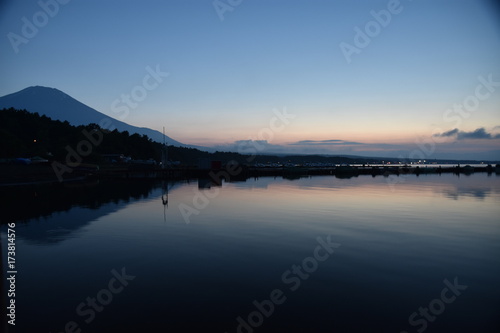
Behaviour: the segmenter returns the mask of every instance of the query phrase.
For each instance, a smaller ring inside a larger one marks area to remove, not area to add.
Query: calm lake
[[[322,332],[500,332],[500,175],[480,173],[470,175],[434,174],[383,177],[361,176],[344,179],[328,176],[288,179],[269,177],[215,185],[206,180],[177,182],[113,181],[0,188],[5,209],[2,215],[2,295],[6,295],[7,222],[16,222],[16,332]],[[2,308],[8,303],[4,296]]]

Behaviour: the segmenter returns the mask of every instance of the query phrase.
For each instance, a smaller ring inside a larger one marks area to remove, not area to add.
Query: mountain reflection
[[[15,187],[0,187],[0,194],[4,205],[1,223],[18,222],[19,237],[31,243],[42,244],[52,244],[78,235],[86,225],[102,217],[118,211],[139,200],[149,199],[158,200],[158,206],[163,203],[163,218],[165,222],[170,192],[178,188],[185,188],[180,192],[188,194],[171,197],[177,205],[182,202],[186,204],[192,204],[194,193],[186,188],[194,186],[188,181],[178,183],[144,180],[115,180],[113,181],[98,181],[75,183],[37,184]],[[424,192],[454,200],[459,200],[469,197],[482,200],[490,196],[498,196],[499,192],[495,189],[494,184],[497,177],[459,177],[450,174],[441,176],[437,175],[401,177],[392,187],[384,177],[360,176],[349,178],[323,176],[298,176],[250,178],[228,183],[207,178],[197,179],[197,191],[203,191],[215,187],[224,187],[224,192],[231,192],[231,196],[236,200],[241,197],[241,190],[258,189],[270,192],[277,190],[275,199],[294,205],[295,198],[292,194],[298,190],[308,190],[309,194],[315,193],[316,201],[335,196],[355,196],[369,202],[374,193],[382,193],[389,198],[405,195],[416,199]],[[222,196],[213,200],[228,200]]]
[[[94,181],[90,182],[44,184],[35,184],[27,186],[16,186],[0,187],[0,192],[4,206],[2,214],[4,218],[2,224],[9,222],[19,222],[42,217],[49,217],[55,212],[62,212],[67,211],[74,207],[80,207],[95,210],[108,203],[113,203],[116,205],[127,203],[131,200],[137,200],[143,198],[147,198],[155,188],[161,186],[161,183],[140,181]],[[19,209],[23,207],[26,209]]]
[[[95,218],[108,214],[131,202],[150,197],[155,190],[161,191],[159,195],[164,201],[168,196],[168,191],[175,185],[177,186],[185,182],[164,182],[152,180],[117,180],[97,181],[87,182],[63,183],[47,184],[36,184],[25,186],[0,186],[0,196],[2,200],[2,216],[1,225],[10,222],[26,222],[33,219],[47,218],[58,212],[67,212],[76,207],[83,209],[94,210]],[[230,182],[235,188],[250,188],[255,187],[266,188],[271,184],[286,182],[287,186],[302,188],[317,188],[332,189],[353,188],[367,186],[379,186],[381,190],[405,191],[410,189],[414,186],[423,186],[454,200],[463,196],[481,199],[488,197],[495,192],[491,177],[459,177],[451,175],[434,175],[419,177],[412,176],[401,177],[394,183],[385,180],[381,177],[374,178],[367,176],[346,177],[310,176],[298,175],[278,177],[253,177]],[[196,180],[199,190],[208,189],[212,187],[222,187],[224,182],[215,181],[210,178],[201,178]],[[111,204],[104,208],[101,206]]]
[[[107,182],[94,181],[90,182],[45,184],[35,184],[28,186],[6,187],[0,187],[0,192],[4,204],[2,224],[16,221],[19,232],[18,237],[31,243],[42,244],[55,243],[74,236],[87,224],[101,217],[117,211],[137,200],[148,198],[156,188],[161,187],[161,183],[140,181],[117,181]]]

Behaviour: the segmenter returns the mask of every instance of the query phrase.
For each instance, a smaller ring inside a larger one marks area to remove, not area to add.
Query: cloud
[[[471,132],[459,132],[457,135],[457,139],[491,139],[495,137],[491,135],[492,134],[486,132],[484,128],[479,128]]]
[[[489,133],[482,127],[470,132],[465,131],[461,131],[457,128],[453,129],[449,131],[433,135],[436,137],[456,137],[457,140],[470,139],[500,139],[500,134],[495,134]],[[497,128],[498,126],[494,127]]]
[[[330,139],[332,140],[303,140],[295,142],[282,144],[275,144],[271,143],[266,140],[240,140],[225,144],[212,146],[213,149],[221,151],[229,151],[238,152],[242,154],[323,154],[327,155],[336,154],[360,154],[370,156],[377,156],[389,154],[400,154],[411,148],[399,145],[379,143],[372,144],[349,141]]]
[[[304,140],[293,143],[290,143],[290,145],[300,145],[298,146],[309,145],[317,146],[320,145],[360,145],[363,143],[356,142],[352,142],[348,141],[331,139],[332,140]]]
[[[290,143],[277,143],[264,140],[240,140],[214,146],[211,148],[221,151],[237,152],[247,155],[267,155],[309,155],[313,154],[324,155],[345,155],[384,158],[408,158],[416,151],[422,153],[426,159],[464,159],[493,161],[500,160],[500,150],[498,150],[498,142],[492,139],[500,139],[499,131],[480,128],[469,132],[455,129],[435,135],[437,136],[448,137],[454,140],[448,140],[437,145],[432,153],[422,151],[422,147],[414,142],[398,143],[363,143],[333,139],[327,140],[308,140],[294,141]],[[464,139],[458,142],[457,138]]]
[[[239,140],[229,144],[212,146],[213,148],[218,150],[225,151],[232,151],[237,152],[243,154],[251,154],[270,153],[274,153],[281,152],[284,146],[269,143],[267,140],[250,140]]]
[[[440,137],[447,137],[454,136],[459,132],[458,128],[454,128],[456,129],[453,129],[449,131],[440,134],[436,134],[433,136]]]

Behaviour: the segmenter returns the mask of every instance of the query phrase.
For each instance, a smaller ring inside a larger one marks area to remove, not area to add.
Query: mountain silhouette
[[[48,116],[54,120],[67,121],[72,125],[87,125],[91,123],[98,124],[105,119],[108,124],[110,124],[107,128],[111,130],[115,128],[119,131],[127,131],[131,134],[137,133],[141,135],[146,135],[153,140],[158,142],[163,143],[163,133],[149,128],[133,126],[104,114],[86,105],[57,89],[40,86],[32,86],[11,94],[0,97],[0,108],[6,108],[25,109],[30,112]],[[165,140],[168,145],[178,146],[201,149],[202,150],[210,150],[205,147],[184,144],[165,135]]]

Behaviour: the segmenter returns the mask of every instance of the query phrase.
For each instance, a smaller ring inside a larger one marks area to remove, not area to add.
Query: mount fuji
[[[32,86],[11,94],[0,97],[0,108],[6,108],[25,109],[30,112],[35,113],[49,117],[54,120],[67,121],[73,126],[86,125],[92,123],[100,124],[101,127],[112,130],[115,128],[119,131],[127,131],[131,134],[136,133],[142,135],[146,135],[153,140],[162,143],[165,137],[165,142],[169,145],[201,149],[207,151],[211,149],[204,147],[184,144],[165,135],[158,131],[148,128],[134,126],[126,123],[104,114],[88,106],[57,89],[40,86]]]

